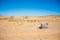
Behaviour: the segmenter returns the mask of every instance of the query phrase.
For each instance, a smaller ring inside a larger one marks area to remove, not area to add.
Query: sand
[[[60,40],[60,17],[58,15],[56,19],[55,16],[50,16],[45,18],[45,17],[42,17],[42,19],[40,17],[38,17],[37,18],[35,17],[33,18],[33,17],[30,18],[30,17],[27,19],[27,18],[24,18],[24,19],[22,17],[14,17],[14,19],[13,18],[11,19],[10,17],[3,17],[4,16],[0,17],[0,40]],[[39,29],[39,27],[41,22],[48,22],[48,28]],[[4,18],[7,18],[7,19],[4,19]],[[19,20],[18,18],[20,18]],[[29,19],[30,21],[28,21]],[[36,21],[34,21],[35,19]],[[25,19],[25,21],[24,20]],[[52,19],[50,20],[50,19]],[[31,21],[31,20],[33,20]],[[50,17],[50,18],[49,18]],[[53,17],[53,18],[52,18]],[[3,19],[2,18],[3,18]],[[31,20],[30,19],[31,19]],[[39,19],[39,20],[38,20]],[[56,20],[57,19],[57,20]],[[22,20],[22,21],[21,20]]]

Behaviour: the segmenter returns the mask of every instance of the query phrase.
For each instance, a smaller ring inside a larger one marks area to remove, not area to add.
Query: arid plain
[[[0,40],[60,40],[60,16],[0,16]],[[40,25],[42,22],[47,22],[48,24],[48,28],[39,29]]]

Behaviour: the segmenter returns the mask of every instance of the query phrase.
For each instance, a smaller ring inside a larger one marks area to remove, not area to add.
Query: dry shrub
[[[14,17],[12,16],[9,18],[14,19]]]
[[[0,20],[8,20],[8,18],[0,18]]]
[[[10,22],[14,22],[18,23],[18,20],[14,19],[9,19]]]
[[[1,21],[3,19],[1,18],[0,18]]]
[[[3,20],[8,20],[8,18],[3,18]]]

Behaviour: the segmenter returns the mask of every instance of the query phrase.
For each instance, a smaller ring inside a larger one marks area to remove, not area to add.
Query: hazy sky
[[[9,16],[39,16],[52,15],[60,15],[60,0],[0,0],[0,15]]]

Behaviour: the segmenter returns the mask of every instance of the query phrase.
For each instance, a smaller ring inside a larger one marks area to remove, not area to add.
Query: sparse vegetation
[[[24,18],[27,19],[29,17],[27,16]]]
[[[3,19],[1,18],[0,18],[1,21]]]
[[[9,18],[14,19],[14,17],[12,16]]]
[[[18,20],[14,19],[9,19],[10,22],[14,22],[18,23]]]
[[[8,18],[0,18],[0,20],[8,20]]]

